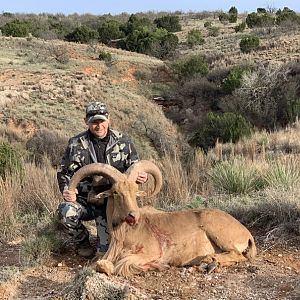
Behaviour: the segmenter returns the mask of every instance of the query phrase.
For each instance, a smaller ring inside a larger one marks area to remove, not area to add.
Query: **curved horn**
[[[125,174],[126,175],[128,180],[133,181],[135,182],[138,176],[139,171],[140,172],[145,172],[150,174],[154,177],[155,181],[155,185],[154,189],[150,195],[149,194],[150,197],[156,195],[160,190],[161,189],[163,180],[162,179],[162,175],[160,170],[153,162],[146,160],[142,160],[135,163],[128,168]]]
[[[120,180],[124,180],[125,176],[119,171],[115,168],[107,164],[99,163],[94,163],[84,166],[77,171],[72,177],[69,184],[69,188],[70,190],[74,190],[82,179],[89,176],[98,175],[109,178],[109,180],[113,183],[114,183]]]

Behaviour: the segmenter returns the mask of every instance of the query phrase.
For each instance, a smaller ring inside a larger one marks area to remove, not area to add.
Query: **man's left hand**
[[[139,172],[138,175],[136,182],[136,183],[141,184],[146,182],[148,178],[148,176],[146,172]]]

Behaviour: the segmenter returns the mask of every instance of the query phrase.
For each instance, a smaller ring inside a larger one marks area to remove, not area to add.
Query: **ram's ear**
[[[140,190],[136,192],[136,196],[139,197],[143,197],[147,196],[147,192]]]
[[[112,191],[111,190],[107,190],[107,191],[102,192],[94,196],[95,198],[100,199],[106,198],[112,195]]]

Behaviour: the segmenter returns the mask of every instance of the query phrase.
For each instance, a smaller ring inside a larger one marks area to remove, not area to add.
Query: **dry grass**
[[[246,224],[250,228],[256,228],[266,232],[275,229],[280,229],[280,232],[291,233],[298,235],[300,234],[300,191],[299,186],[292,191],[286,191],[285,189],[275,188],[269,188],[261,192],[248,196],[223,197],[225,196],[214,199],[211,204],[213,206],[217,206],[229,212],[243,223]]]
[[[235,144],[231,143],[221,144],[223,143],[217,143],[215,147],[207,154],[215,158],[215,160],[221,160],[240,155],[247,158],[251,160],[264,160],[269,157],[277,156],[283,154],[292,154],[296,155],[300,153],[300,122],[298,121],[293,124],[289,126],[285,129],[273,132],[268,132],[264,131],[260,132],[255,132],[253,136],[246,139],[242,139]]]
[[[164,183],[163,188],[160,194],[158,204],[161,208],[168,209],[171,207],[176,207],[185,205],[199,194],[206,195],[210,189],[210,183],[208,180],[208,173],[211,168],[210,159],[204,155],[202,151],[199,150],[184,160],[177,155],[166,155],[160,162],[160,167],[163,173]]]
[[[161,108],[145,97],[146,81],[138,82],[135,77],[136,71],[141,71],[151,73],[165,65],[162,61],[142,54],[132,53],[99,45],[85,45],[55,41],[50,42],[57,47],[63,46],[71,60],[63,66],[49,58],[42,61],[31,59],[44,52],[50,44],[36,39],[8,38],[0,37],[0,124],[7,124],[0,127],[0,139],[23,144],[40,129],[57,130],[64,135],[70,136],[85,129],[83,118],[85,105],[92,100],[100,99],[106,102],[111,110],[114,128],[128,134],[133,140],[142,159],[155,159],[161,167],[164,179],[164,186],[156,205],[165,208],[186,206],[200,196],[207,204],[217,206],[228,210],[247,223],[259,226],[278,226],[279,222],[290,224],[298,222],[299,198],[295,192],[298,187],[297,180],[288,193],[281,187],[280,192],[274,187],[251,194],[232,196],[218,190],[214,187],[210,174],[219,162],[236,159],[246,161],[245,167],[253,162],[262,171],[276,164],[278,156],[290,154],[295,157],[300,154],[300,127],[299,122],[283,131],[272,133],[257,133],[249,139],[240,141],[236,144],[219,144],[206,155],[201,152],[186,156],[185,141],[175,125],[166,118]],[[32,225],[41,214],[52,215],[61,199],[57,186],[55,170],[48,164],[38,167],[33,164],[26,163],[23,179],[17,174],[7,176],[5,180],[0,180],[0,237],[9,240],[21,235]],[[210,56],[212,68],[235,64],[247,60],[259,62],[278,61],[285,62],[299,59],[299,32],[274,32],[268,36],[261,36],[262,46],[258,52],[249,54],[240,53],[238,42],[243,34],[234,32],[233,28],[236,24],[221,24],[217,18],[217,14],[210,14],[205,17],[182,14],[183,31],[177,34],[181,41],[185,41],[187,32],[194,28],[203,30],[206,43],[193,49],[193,53],[203,53]],[[99,51],[109,51],[113,57],[113,62],[110,66],[96,59]],[[208,30],[204,26],[204,21],[211,21],[213,26],[220,27],[220,33],[218,37],[209,36]],[[191,52],[182,44],[179,55]],[[277,176],[268,178],[270,187]],[[285,172],[289,181],[292,173]],[[38,217],[28,217],[32,213]],[[252,32],[248,28],[246,33]]]
[[[22,224],[22,222],[28,223],[29,219],[25,216],[35,214],[37,218],[44,213],[51,215],[54,213],[61,199],[56,180],[56,173],[50,164],[45,164],[42,168],[27,163],[24,167],[24,173],[22,178],[17,174],[8,174],[5,179],[0,178],[0,201],[1,205],[0,216],[0,237],[6,240],[11,240],[18,236],[25,234],[28,227],[35,226],[34,224]],[[36,221],[33,218],[33,223]]]

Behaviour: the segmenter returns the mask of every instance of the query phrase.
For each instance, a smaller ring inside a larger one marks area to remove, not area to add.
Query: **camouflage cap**
[[[95,121],[96,120],[103,120],[107,121],[108,119],[108,112],[107,107],[104,103],[100,102],[91,102],[86,108],[86,114],[87,122],[90,123]]]

